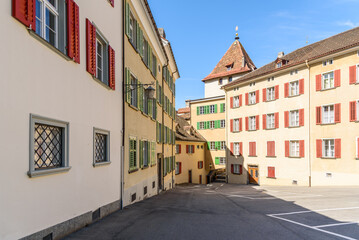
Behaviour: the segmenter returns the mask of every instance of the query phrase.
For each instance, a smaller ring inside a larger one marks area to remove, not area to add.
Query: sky
[[[204,84],[201,80],[211,72],[235,39],[235,29],[237,25],[240,41],[255,64],[258,68],[276,59],[278,52],[284,51],[286,54],[306,45],[307,40],[310,44],[355,27],[359,27],[359,0],[284,0],[280,1],[274,0],[182,0],[148,0],[152,12],[158,27],[165,29],[167,38],[171,43],[181,77],[176,82],[176,109],[185,107],[185,100],[204,98]]]

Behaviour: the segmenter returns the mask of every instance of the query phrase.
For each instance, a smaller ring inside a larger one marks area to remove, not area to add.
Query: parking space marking
[[[291,212],[283,213],[271,214],[267,214],[267,216],[274,218],[294,224],[307,228],[311,229],[338,237],[349,240],[358,240],[354,238],[353,238],[333,232],[326,230],[320,229],[322,228],[326,228],[345,225],[356,224],[358,223],[356,222],[350,222],[331,224],[312,226],[308,225],[298,222],[284,218],[284,216],[299,214],[310,213],[314,212],[315,213],[319,212],[334,211],[346,210],[359,209],[359,207],[349,207],[345,208],[337,208],[327,209],[311,210],[303,211]]]
[[[263,196],[257,195],[241,195],[231,194],[227,194],[228,197],[233,197],[244,198],[252,200],[266,200],[282,198],[297,198],[295,199],[304,198],[309,198],[322,196],[320,195],[309,194],[305,195],[287,195],[275,196],[267,195]]]

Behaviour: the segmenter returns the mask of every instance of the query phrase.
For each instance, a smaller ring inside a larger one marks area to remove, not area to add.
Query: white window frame
[[[322,156],[325,158],[335,158],[335,139],[322,139]],[[326,143],[328,143],[328,149],[326,152]],[[329,156],[328,154],[329,152]]]
[[[248,95],[248,103],[249,105],[256,104],[256,93],[254,90],[252,93],[251,91]]]
[[[215,105],[210,105],[209,108],[209,112],[210,114],[215,113]]]
[[[209,122],[210,127],[209,125],[210,129],[214,129],[215,127],[215,121],[209,121]]]
[[[110,131],[97,128],[94,128],[93,131],[93,165],[94,167],[99,166],[106,165],[104,164],[109,164],[111,163],[110,158]],[[96,162],[95,159],[95,149],[96,145],[95,140],[96,134],[101,134],[106,136],[106,157],[105,161],[100,162]]]
[[[299,147],[300,143],[299,140],[291,140],[289,146],[289,156],[292,157],[299,157],[300,155],[300,145]]]
[[[200,106],[199,109],[199,114],[202,115],[205,113],[205,106]]]
[[[221,141],[220,144],[220,150],[225,150],[226,148],[226,142],[225,141]]]
[[[331,124],[335,123],[335,109],[334,104],[330,104],[328,105],[324,105],[320,108],[322,108],[322,124]],[[328,109],[328,111],[325,110]]]
[[[334,71],[330,71],[328,72],[322,73],[321,76],[321,82],[322,90],[332,89],[335,88],[334,77]],[[329,86],[326,87],[325,82],[327,78],[329,82]],[[330,77],[331,73],[333,77],[332,78]],[[327,77],[328,75],[328,79]]]
[[[333,64],[333,59],[328,59],[322,62],[323,67],[324,66],[331,65]]]
[[[266,129],[274,129],[275,127],[275,114],[273,113],[271,114],[267,114],[266,117]]]
[[[221,165],[225,165],[226,163],[226,158],[224,157],[220,157],[219,160],[219,164]]]
[[[256,116],[252,116],[248,118],[249,123],[248,124],[249,130],[256,130]]]
[[[237,156],[241,155],[240,154],[240,151],[239,142],[235,142],[233,145],[233,149],[234,153],[233,154]]]
[[[299,110],[293,110],[289,112],[289,126],[292,127],[298,127],[299,125]]]
[[[104,71],[104,55],[104,50],[105,46],[104,45],[101,41],[100,39],[96,38],[96,78],[102,81],[103,81]],[[101,63],[100,66],[97,60],[99,56],[101,59]],[[102,50],[100,51],[98,48],[98,44],[101,45]],[[101,75],[99,75],[99,70],[101,71]]]
[[[233,108],[238,108],[239,106],[239,96],[234,96],[233,99]]]
[[[296,80],[289,83],[289,96],[298,96],[299,94],[299,80]]]
[[[204,162],[203,161],[199,161],[199,165],[198,163],[199,167],[198,169],[203,169],[204,165]]]
[[[189,145],[188,144],[189,148],[188,150],[190,150],[187,152],[191,154],[194,153],[194,145]]]
[[[220,120],[220,128],[225,128],[225,120]]]
[[[179,153],[180,145],[181,144],[176,144],[176,154],[179,154],[180,152]]]
[[[233,164],[233,173],[236,174],[240,174],[240,164]]]
[[[239,119],[234,119],[233,122],[233,132],[238,132],[239,130]]]
[[[199,125],[199,129],[201,130],[205,129],[205,122],[200,122]]]
[[[175,164],[175,173],[176,175],[180,174],[179,170],[179,166],[180,164],[181,163],[177,162]]]
[[[210,143],[210,150],[216,150],[215,143],[216,142],[212,141]]]
[[[36,16],[36,12],[35,14],[35,18],[41,22],[40,36],[48,42],[49,42],[49,39],[46,39],[46,10],[48,10],[53,14],[55,15],[56,19],[54,33],[55,31],[55,43],[54,47],[57,48],[58,48],[58,38],[59,30],[58,32],[59,19],[58,4],[58,0],[56,0],[54,1],[55,5],[54,7],[48,0],[35,0],[35,13],[36,11],[36,6],[37,2],[41,2],[41,20]],[[38,26],[35,27],[38,28]]]
[[[266,100],[269,101],[275,100],[275,87],[269,87],[271,88],[267,88],[266,93]]]

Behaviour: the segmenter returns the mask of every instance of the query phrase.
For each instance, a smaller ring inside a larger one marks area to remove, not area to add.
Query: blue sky
[[[240,40],[253,61],[258,68],[272,61],[277,57],[277,53],[281,51],[288,53],[298,48],[305,46],[307,40],[312,43],[355,27],[359,26],[359,0],[299,0],[283,1],[272,0],[268,1],[262,0],[253,0],[249,1],[235,0],[148,0],[158,27],[163,27],[172,46],[180,73],[181,77],[176,83],[176,108],[185,107],[185,99],[196,99],[204,97],[204,84],[201,80],[209,74],[227,50],[234,40],[235,34],[235,27],[238,26]]]

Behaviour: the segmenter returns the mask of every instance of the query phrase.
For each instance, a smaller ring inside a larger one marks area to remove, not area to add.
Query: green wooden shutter
[[[156,82],[156,97],[157,103],[159,100],[159,84],[157,80]]]
[[[200,115],[200,107],[197,107],[197,115]]]
[[[207,142],[207,149],[210,150],[210,142]]]
[[[155,100],[154,102],[155,106],[154,111],[154,119],[157,120],[157,104]]]
[[[161,136],[162,134],[161,139],[161,143],[164,143],[164,126],[162,123],[161,128]]]
[[[139,47],[140,41],[140,28],[138,22],[136,22],[136,32],[137,30],[136,35],[136,48],[139,53],[140,45]]]
[[[130,150],[133,149],[133,140],[130,139],[129,142],[129,163],[130,169],[132,168],[134,164],[133,161],[134,157],[133,159],[133,151]]]
[[[139,141],[139,159],[140,163],[139,167],[142,168],[143,166],[143,146],[144,142],[143,141]]]
[[[197,129],[200,129],[200,122],[197,122]]]
[[[158,138],[159,140],[158,134],[159,136],[158,122],[157,120],[156,122],[156,141],[159,142],[159,141]]]
[[[217,113],[217,104],[215,104],[214,107],[214,113]]]
[[[153,62],[154,68],[153,67],[154,72],[153,73],[156,78],[157,74],[157,59],[155,56],[153,60],[155,61]]]
[[[128,12],[130,12],[129,3],[126,2],[126,6],[125,10],[126,14],[125,12],[126,20],[126,27],[125,25],[126,30],[126,34],[129,38],[130,37],[129,34],[129,21],[130,23],[129,17],[130,13]]]
[[[223,104],[220,104],[220,113],[223,113]]]
[[[220,163],[220,158],[219,157],[215,157],[215,165],[219,165]]]

